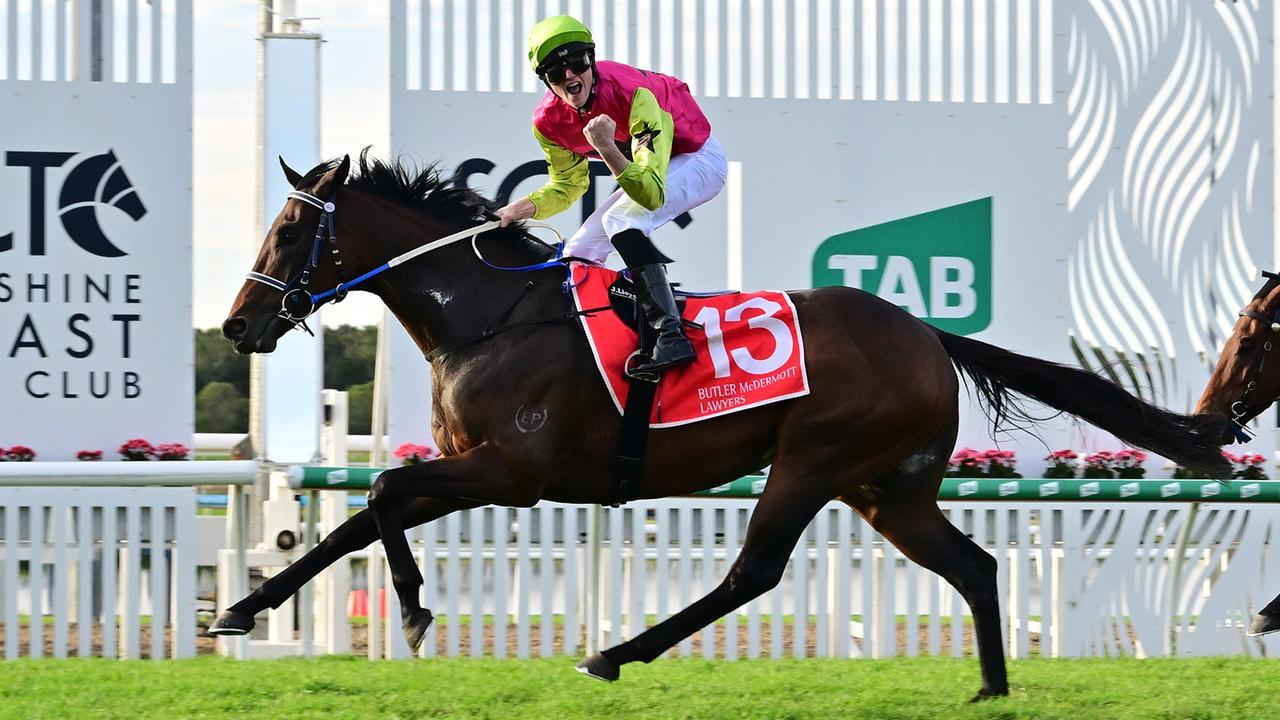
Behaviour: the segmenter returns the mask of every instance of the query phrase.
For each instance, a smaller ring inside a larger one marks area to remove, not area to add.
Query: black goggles
[[[591,54],[588,50],[571,55],[541,68],[541,73],[546,80],[553,83],[560,83],[564,81],[568,70],[572,70],[576,74],[580,75],[592,66]]]

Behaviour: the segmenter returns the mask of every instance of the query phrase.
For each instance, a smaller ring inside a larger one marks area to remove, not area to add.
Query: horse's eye
[[[1245,354],[1250,352],[1254,349],[1255,343],[1251,340],[1241,340],[1238,344],[1238,348],[1237,352],[1240,354]]]
[[[293,228],[281,228],[277,233],[278,242],[283,245],[287,245],[296,242],[298,236]]]

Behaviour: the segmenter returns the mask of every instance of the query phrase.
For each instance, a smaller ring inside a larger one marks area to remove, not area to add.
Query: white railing
[[[189,657],[195,655],[195,492],[193,488],[53,487],[0,487],[0,616],[3,620],[4,658],[78,655],[135,658]]]
[[[238,462],[56,462],[0,463],[0,640],[5,658],[53,656],[188,657],[195,654],[196,610],[195,566],[216,564],[216,547],[231,547],[238,561],[230,567],[244,574],[245,535],[240,487],[254,482],[260,466],[254,461]],[[230,532],[219,523],[196,517],[196,485],[228,485],[233,491]]]
[[[0,486],[28,486],[32,487],[81,486],[188,487],[210,485],[242,485],[252,483],[260,465],[255,461],[182,461],[160,462],[29,462],[0,464]]]
[[[1273,536],[1280,528],[1280,508],[1270,505],[1122,503],[1096,504],[994,503],[943,503],[950,520],[996,557],[1007,653],[1011,656],[1171,656],[1261,653],[1264,640],[1244,637],[1249,618],[1280,586]],[[408,532],[426,578],[421,598],[439,617],[420,649],[423,656],[575,654],[618,643],[678,611],[718,584],[739,552],[753,502],[703,498],[639,502],[603,511],[546,503],[532,509],[481,508]],[[879,657],[972,652],[966,604],[942,579],[907,560],[844,505],[832,504],[814,520],[796,549],[780,586],[678,645],[676,654],[709,657]],[[399,611],[379,544],[369,547],[369,656],[398,658],[410,655],[399,628]],[[602,512],[598,544],[589,538],[591,512]],[[385,591],[388,622],[375,598]]]
[[[1278,650],[1275,638],[1245,639],[1247,620],[1280,586],[1274,539],[1280,531],[1280,505],[1227,502],[1205,504],[993,502],[943,502],[950,520],[996,557],[1007,654],[1061,656],[1256,654]],[[439,617],[420,650],[423,656],[581,654],[622,641],[678,611],[718,584],[740,551],[753,502],[725,497],[642,501],[613,509],[544,503],[528,510],[488,507],[457,513],[408,533],[426,581],[421,598]],[[188,487],[0,487],[0,642],[7,658],[25,655],[187,656],[194,652],[195,489]],[[674,654],[710,657],[878,657],[971,652],[966,604],[936,576],[908,561],[845,506],[833,503],[817,516],[794,551],[780,586],[678,645]],[[267,618],[268,640],[223,641],[224,650],[240,656],[350,652],[352,631],[345,605],[353,587],[349,558],[298,594],[299,626],[294,628],[292,604]],[[369,656],[408,657],[380,544],[359,555],[368,559]],[[243,524],[236,521],[220,556],[220,606],[245,594],[246,564],[286,566],[307,546],[290,551],[243,551]],[[346,493],[325,492],[338,502],[317,518],[328,527],[345,517]],[[221,482],[248,483],[256,464],[221,463],[240,475]],[[151,472],[184,463],[151,463]]]

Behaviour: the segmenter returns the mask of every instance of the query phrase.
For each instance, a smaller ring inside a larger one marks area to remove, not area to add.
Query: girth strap
[[[617,478],[617,488],[612,505],[616,507],[633,499],[637,496],[644,469],[644,455],[646,450],[652,406],[656,395],[657,383],[628,379],[629,389],[615,453],[615,470]]]

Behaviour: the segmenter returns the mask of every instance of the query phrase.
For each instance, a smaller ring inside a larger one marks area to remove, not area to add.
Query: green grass
[[[730,662],[675,659],[625,666],[620,682],[605,685],[573,673],[573,659],[518,660],[468,659],[375,662],[342,656],[338,658],[241,662],[216,657],[185,661],[23,660],[0,664],[0,718],[243,718],[556,718],[862,718],[1057,718],[1230,719],[1280,717],[1275,689],[1280,663],[1274,660],[1208,659],[1164,660],[1029,660],[1010,662],[1012,696],[973,705],[966,703],[979,686],[977,662],[942,657],[878,661],[768,660]]]

